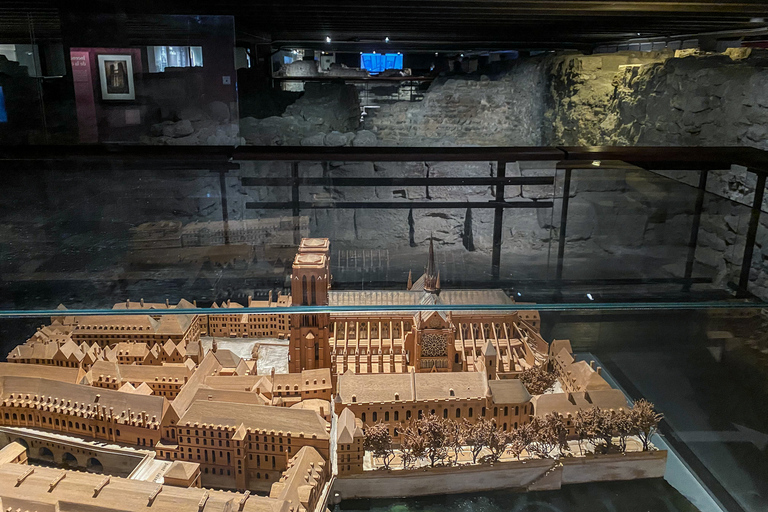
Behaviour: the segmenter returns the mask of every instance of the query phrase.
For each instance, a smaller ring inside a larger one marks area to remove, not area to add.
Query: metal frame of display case
[[[519,208],[551,208],[555,203],[551,200],[505,201],[504,194],[506,185],[548,185],[554,183],[555,176],[506,177],[506,164],[521,161],[556,161],[556,170],[564,170],[564,175],[556,275],[556,281],[562,283],[571,175],[571,171],[604,168],[636,168],[646,170],[683,170],[700,173],[684,277],[640,280],[644,283],[680,283],[686,291],[693,284],[711,281],[704,278],[692,278],[692,271],[708,171],[728,168],[738,164],[756,175],[757,180],[738,283],[730,283],[740,297],[750,297],[747,286],[768,169],[768,152],[755,148],[727,147],[378,147],[310,147],[196,146],[186,147],[121,145],[71,146],[0,147],[0,161],[17,169],[96,170],[108,165],[113,170],[145,169],[149,166],[159,170],[207,169],[219,173],[222,202],[222,220],[228,220],[225,180],[227,171],[239,168],[238,161],[284,161],[292,163],[291,177],[281,178],[241,178],[245,187],[270,186],[291,186],[291,202],[247,202],[246,209],[289,209],[296,218],[303,209],[349,208],[354,209],[489,208],[494,210],[491,274],[494,279],[499,279],[504,210]],[[325,162],[329,161],[414,162],[496,162],[496,176],[470,177],[309,178],[299,176],[299,162]],[[330,186],[338,187],[383,186],[432,186],[494,186],[496,201],[379,201],[361,202],[339,201],[300,201],[301,186]]]

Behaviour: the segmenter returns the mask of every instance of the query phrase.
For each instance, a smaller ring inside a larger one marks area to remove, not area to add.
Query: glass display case
[[[765,191],[768,169],[765,5],[744,2],[632,3],[630,17],[612,2],[513,7],[504,2],[434,4],[407,1],[376,9],[333,2],[290,5],[232,2],[207,6],[139,2],[95,8],[39,1],[0,8],[0,351],[0,510],[296,512],[446,510],[452,512],[582,511],[764,512],[768,506],[768,206]]]
[[[446,509],[451,510],[588,510],[753,511],[764,505],[768,427],[761,401],[766,394],[766,339],[763,192],[768,159],[760,150],[713,148],[191,148],[118,146],[41,148],[4,148],[0,154],[4,168],[0,305],[6,407],[33,407],[46,412],[72,382],[55,391],[23,382],[25,376],[67,381],[70,368],[100,393],[75,403],[75,416],[111,415],[91,402],[130,392],[142,400],[161,396],[179,416],[150,419],[151,411],[123,411],[132,430],[148,425],[150,436],[104,432],[45,424],[46,419],[11,420],[0,426],[1,439],[23,441],[34,464],[75,466],[120,477],[148,471],[98,455],[64,460],[70,451],[51,449],[29,431],[75,436],[151,452],[158,463],[195,462],[203,487],[275,495],[277,482],[292,481],[292,469],[312,460],[289,452],[308,444],[333,470],[315,473],[312,501],[340,510]],[[366,431],[385,422],[399,447],[410,419],[431,417],[471,422],[487,416],[507,432],[544,419],[546,410],[563,415],[568,441],[556,451],[534,458],[532,444],[516,456],[505,450],[494,462],[472,465],[469,447],[431,468],[396,469],[406,451],[393,456],[393,468],[376,470],[385,460],[372,455]],[[645,399],[664,417],[651,434],[652,452],[614,436],[607,454],[599,454],[598,441],[577,434],[577,415],[593,406],[628,411]],[[234,403],[242,407],[284,406],[239,433],[235,424],[229,439],[244,450],[225,463],[196,452],[229,418]],[[546,367],[558,382],[536,395],[534,383],[519,384],[525,370]],[[277,432],[287,440],[278,459],[257,447],[258,437]],[[735,175],[754,177],[752,190],[736,198],[723,185]],[[326,425],[282,412],[292,408],[329,420]],[[140,376],[152,366],[164,376]],[[204,432],[188,439],[189,425]]]

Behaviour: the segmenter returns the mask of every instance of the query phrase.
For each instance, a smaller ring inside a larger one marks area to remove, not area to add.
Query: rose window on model
[[[430,334],[423,334],[421,338],[421,353],[422,357],[447,357],[447,337],[443,334],[436,334],[432,333]]]

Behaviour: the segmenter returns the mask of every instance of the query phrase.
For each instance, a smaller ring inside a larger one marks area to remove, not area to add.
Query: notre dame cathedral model
[[[514,377],[527,368],[544,363],[547,359],[548,345],[539,334],[539,317],[537,311],[417,311],[374,311],[368,312],[340,313],[315,313],[292,315],[288,369],[293,373],[311,369],[330,368],[334,375],[340,375],[351,369],[356,374],[377,373],[442,372],[476,371],[486,367],[491,379]],[[442,290],[431,241],[426,269],[423,275],[413,283],[410,274],[406,290],[332,291],[331,286],[328,239],[303,239],[293,263],[292,284],[292,305],[297,306],[356,306],[471,305],[510,304],[515,303],[501,290]],[[489,341],[494,355],[483,353]]]
[[[332,291],[328,239],[305,238],[292,264],[291,295],[248,302],[249,307],[270,308],[268,313],[243,312],[242,305],[227,300],[204,311],[182,298],[177,304],[125,300],[114,305],[114,315],[83,315],[60,305],[48,326],[41,326],[27,342],[14,348],[0,367],[0,502],[2,510],[61,510],[177,512],[183,511],[302,512],[325,510],[330,498],[378,498],[487,489],[484,478],[467,478],[463,465],[474,464],[483,472],[506,471],[495,486],[534,490],[557,489],[561,484],[664,476],[667,452],[651,450],[650,439],[659,417],[647,403],[630,408],[622,391],[612,388],[593,364],[573,359],[569,340],[543,340],[537,311],[515,311],[515,303],[501,290],[442,290],[431,241],[425,273],[399,290]],[[277,373],[274,366],[258,370],[260,346],[243,359],[228,348],[267,338],[270,345],[288,335],[288,373]],[[429,455],[411,456],[425,423],[445,435]],[[467,440],[473,447],[452,445],[453,461],[448,461],[447,439]],[[493,312],[472,309],[484,305],[509,305]],[[351,306],[349,313],[310,306]],[[438,475],[430,472],[438,454],[443,462]],[[604,420],[616,420],[607,440]],[[595,417],[603,430],[585,429]],[[397,458],[399,475],[394,474],[388,463]]]

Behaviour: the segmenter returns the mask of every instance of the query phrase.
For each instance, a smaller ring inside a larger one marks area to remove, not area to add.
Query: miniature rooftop
[[[534,415],[541,417],[554,412],[564,415],[574,415],[580,410],[587,409],[596,406],[602,409],[611,409],[615,410],[629,408],[626,398],[622,391],[614,389],[592,391],[564,393],[557,393],[537,395],[532,398],[534,406]]]
[[[184,488],[150,482],[36,466],[3,463],[0,467],[0,499],[3,509],[69,512],[99,511],[132,512],[143,510],[150,512],[218,512],[229,509],[245,512],[277,512],[283,509],[284,501],[251,495],[246,498],[244,494],[194,488]]]
[[[194,372],[183,365],[174,366],[166,365],[138,365],[120,364],[108,361],[97,361],[91,366],[90,373],[93,381],[98,381],[100,377],[106,378],[111,377],[118,380],[145,381],[184,382],[184,379],[189,377]]]
[[[352,290],[335,291],[331,290],[329,294],[329,306],[359,306],[363,305],[410,306],[420,304],[425,292],[416,290],[366,290],[362,291]],[[435,297],[435,304],[446,305],[499,305],[514,304],[513,300],[506,295],[503,290],[496,289],[488,290],[443,290]]]
[[[248,404],[241,404],[235,407],[229,403],[203,400],[194,402],[178,422],[178,426],[207,424],[212,426],[233,427],[243,426],[247,429],[262,431],[290,432],[292,436],[296,437],[303,433],[304,437],[310,437],[315,436],[319,439],[329,439],[326,422],[314,411],[308,410]]]
[[[348,371],[338,377],[338,395],[344,404],[401,401],[414,401],[464,399],[480,399],[487,395],[489,385],[483,372],[390,373],[372,374],[358,374]],[[517,378],[498,381],[491,381],[490,390],[494,403],[524,403],[531,397]]]
[[[75,384],[79,383],[85,373],[80,368],[71,368],[48,365],[25,364],[8,363],[4,362],[0,364],[0,377],[20,377],[41,378],[53,381],[57,381]]]
[[[119,422],[128,421],[127,414],[128,409],[138,414],[141,411],[145,412],[151,421],[160,422],[166,409],[167,402],[163,397],[155,396],[145,396],[112,390],[33,377],[25,377],[5,376],[0,378],[0,399],[13,403],[25,402],[52,405],[57,405],[61,407],[86,409],[91,408],[95,410],[104,407],[108,410],[112,409]]]

